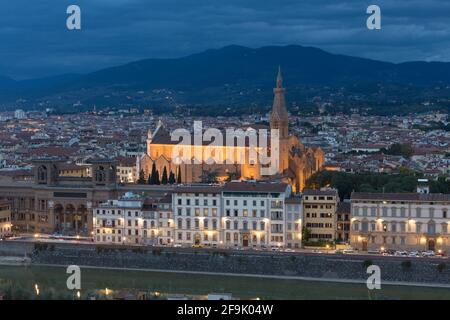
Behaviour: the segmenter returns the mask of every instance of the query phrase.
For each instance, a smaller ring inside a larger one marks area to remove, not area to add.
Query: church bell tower
[[[279,142],[279,173],[283,173],[284,171],[288,169],[289,155],[289,148],[288,144],[289,136],[288,128],[289,122],[285,99],[285,90],[283,87],[283,78],[281,70],[281,67],[279,67],[276,83],[276,88],[274,88],[274,99],[270,121],[270,126],[272,130],[278,129],[280,141]]]

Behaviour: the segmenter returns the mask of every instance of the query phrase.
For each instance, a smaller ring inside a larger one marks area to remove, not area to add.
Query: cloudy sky
[[[450,0],[444,0],[264,0],[33,0],[14,0],[0,2],[0,74],[20,79],[74,72],[83,73],[144,58],[179,57],[207,49],[236,44],[252,47],[295,44],[319,47],[332,52],[397,62],[416,60],[439,61],[450,61]],[[372,32],[366,28],[366,10],[369,4],[378,4],[382,11],[382,30]],[[82,16],[82,31],[69,31],[66,27],[66,8],[72,4],[80,5]]]

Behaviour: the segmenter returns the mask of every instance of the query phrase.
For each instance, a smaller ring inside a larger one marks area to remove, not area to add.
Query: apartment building
[[[303,216],[302,205],[302,201],[301,197],[290,197],[285,200],[286,216],[286,246],[289,248],[302,248],[302,226]]]
[[[404,250],[450,250],[450,237],[448,228],[450,208],[450,195],[425,193],[418,190],[418,193],[352,193],[351,200],[351,212],[352,212],[350,237],[352,246],[362,251],[371,250],[389,249]]]
[[[131,193],[127,193],[122,198],[115,200],[109,200],[93,208],[93,216],[94,240],[99,243],[112,244],[145,244],[144,229],[143,209],[144,200],[140,197]]]
[[[222,228],[221,223],[221,197],[222,187],[214,185],[195,185],[193,186],[182,186],[176,187],[172,195],[172,203],[176,228],[175,233],[174,243],[179,245],[188,246],[193,245],[218,246],[222,238],[221,232]]]
[[[11,212],[11,207],[9,202],[5,201],[0,201],[0,239],[13,235],[12,234]]]
[[[178,185],[171,194],[157,198],[144,198],[130,193],[119,199],[107,201],[94,208],[95,241],[101,243],[152,245],[169,245],[219,247],[286,247],[297,248],[301,247],[301,199],[291,197],[291,188],[287,184],[279,183],[231,182],[222,186],[216,185]]]
[[[351,205],[349,201],[344,202],[339,202],[337,207],[336,216],[336,241],[342,243],[348,243],[350,240],[350,235],[351,213]]]
[[[334,241],[336,238],[336,212],[339,201],[338,191],[333,189],[313,190],[306,189],[303,193],[303,210],[304,226],[306,227],[308,238],[303,240],[310,242],[325,241]]]
[[[282,247],[286,246],[286,223],[285,200],[291,196],[291,189],[287,184],[280,183],[232,182],[225,185],[222,192],[223,210],[222,224],[223,232],[223,242],[225,246],[230,247],[242,246],[243,247]]]
[[[139,178],[138,175],[136,163],[136,158],[130,157],[118,157],[117,160],[118,164],[117,165],[117,176],[118,182],[123,183],[133,183],[137,182],[138,178]]]

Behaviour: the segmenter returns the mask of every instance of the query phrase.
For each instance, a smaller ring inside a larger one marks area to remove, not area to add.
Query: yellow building
[[[289,134],[289,121],[285,98],[285,92],[281,70],[279,70],[274,91],[274,99],[270,121],[270,129],[279,131],[278,148],[267,141],[267,146],[260,145],[260,137],[258,133],[256,146],[252,147],[245,130],[254,129],[254,126],[249,126],[242,131],[244,135],[236,138],[243,138],[244,144],[235,143],[234,138],[231,145],[224,139],[223,144],[210,146],[211,142],[200,142],[192,141],[188,144],[183,145],[183,151],[190,155],[193,161],[189,163],[176,163],[173,158],[175,148],[180,148],[179,141],[173,141],[171,135],[161,122],[153,133],[149,130],[147,142],[147,152],[140,158],[138,171],[143,170],[146,178],[151,174],[153,163],[161,178],[165,167],[168,174],[182,175],[179,179],[182,183],[222,181],[227,180],[261,180],[273,178],[277,178],[292,185],[294,192],[302,190],[308,178],[322,167],[324,163],[324,152],[319,148],[306,148],[297,137]],[[254,157],[255,151],[259,154],[271,155],[275,162],[270,164],[276,169],[270,175],[262,174],[263,170],[267,165],[261,163]],[[227,163],[230,157],[236,160],[241,156],[245,161]],[[215,162],[211,164],[206,159],[206,154],[214,156]],[[277,156],[272,155],[273,152],[280,152]]]
[[[325,190],[308,190],[303,191],[303,208],[304,226],[308,229],[309,237],[304,241],[334,241],[336,237],[336,213],[339,200],[337,191],[333,189]]]

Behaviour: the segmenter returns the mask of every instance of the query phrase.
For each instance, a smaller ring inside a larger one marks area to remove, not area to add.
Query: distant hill
[[[433,85],[441,83],[450,84],[450,63],[432,62],[411,62],[395,64],[348,56],[332,54],[316,48],[298,46],[276,47],[266,47],[258,49],[254,49],[238,46],[229,46],[221,49],[211,50],[178,59],[146,59],[115,67],[105,69],[81,77],[68,86],[72,88],[78,88],[90,86],[123,85],[144,88],[153,88],[192,89],[208,86],[217,86],[238,82],[262,85],[273,85],[275,73],[279,64],[285,72],[286,82],[289,86],[303,85],[316,85],[345,84],[357,82],[387,82],[416,85]]]
[[[250,94],[242,100],[243,91],[259,89],[270,95],[278,65],[283,66],[286,88],[294,88],[304,86],[336,86],[360,87],[366,84],[381,84],[385,86],[430,87],[450,84],[450,63],[438,62],[409,62],[397,64],[329,53],[317,48],[293,45],[282,47],[266,47],[255,49],[238,46],[232,46],[211,50],[177,59],[145,59],[83,75],[65,75],[57,77],[16,82],[6,77],[0,77],[0,102],[20,98],[30,99],[30,101],[54,101],[62,104],[77,101],[87,104],[105,105],[134,103],[143,104],[164,103],[167,98],[167,92],[162,96],[150,91],[157,89],[175,90],[169,98],[177,103],[224,104],[252,103]],[[12,89],[12,93],[5,94],[6,89]],[[139,96],[135,91],[145,91]]]

